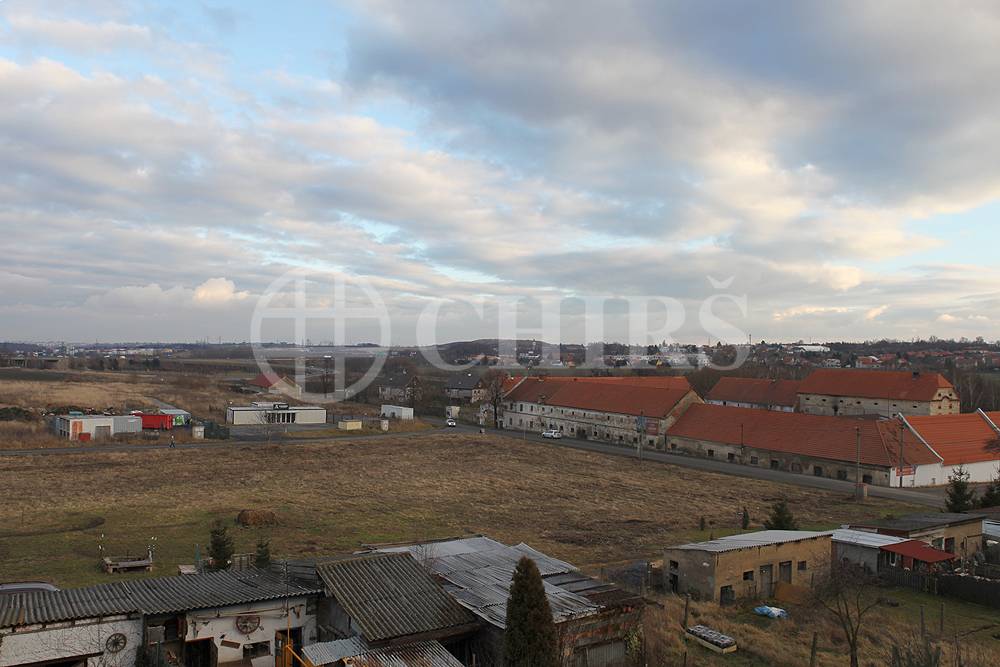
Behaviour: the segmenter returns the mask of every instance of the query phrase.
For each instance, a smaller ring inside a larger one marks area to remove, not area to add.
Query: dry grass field
[[[644,624],[648,665],[682,665],[687,651],[687,664],[705,667],[726,666],[756,667],[777,666],[797,667],[809,664],[813,632],[817,634],[817,667],[839,667],[848,664],[847,642],[842,629],[823,611],[805,606],[781,604],[789,613],[788,619],[769,619],[752,614],[753,603],[733,608],[722,608],[714,603],[690,602],[689,625],[704,624],[736,638],[740,648],[735,654],[721,656],[684,640],[681,628],[685,601],[681,597],[670,595],[656,598],[661,606],[647,608]],[[991,667],[1000,663],[1000,640],[995,637],[1000,627],[1000,614],[985,607],[902,589],[887,589],[883,595],[896,606],[882,605],[867,616],[859,652],[861,665],[892,665],[892,643],[918,645],[920,609],[924,608],[928,637],[943,650],[940,666]],[[944,634],[939,633],[939,614],[943,602],[945,615]]]
[[[320,443],[197,450],[156,450],[139,453],[96,452],[79,455],[0,457],[0,569],[4,579],[45,578],[65,586],[108,580],[97,568],[102,533],[107,553],[141,552],[151,537],[157,537],[157,574],[175,573],[176,564],[193,562],[196,544],[206,544],[210,523],[219,517],[231,522],[241,508],[276,511],[280,524],[261,533],[234,527],[238,550],[251,551],[259,534],[271,539],[275,555],[301,556],[350,550],[364,543],[425,539],[481,532],[511,543],[522,541],[586,568],[631,558],[657,557],[665,544],[736,532],[744,505],[757,524],[778,497],[788,498],[804,528],[835,526],[846,520],[914,509],[884,500],[859,506],[846,497],[795,487],[622,459],[493,436],[444,434],[439,437],[393,437],[371,440],[339,438]],[[697,528],[702,515],[708,523],[705,532]]]

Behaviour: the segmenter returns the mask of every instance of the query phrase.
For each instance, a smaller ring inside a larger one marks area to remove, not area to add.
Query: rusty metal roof
[[[374,642],[474,623],[474,616],[449,596],[427,571],[408,553],[373,553],[317,564],[317,571],[326,586],[327,591],[342,605],[355,623],[361,628],[362,634],[367,641]]]
[[[196,575],[165,577],[115,582],[90,587],[55,591],[39,591],[0,596],[0,627],[4,627],[138,613],[145,614],[172,613],[198,609],[224,607],[267,600],[322,593],[322,589],[290,581],[286,583],[280,574],[263,570],[251,569],[240,571],[226,571]]]

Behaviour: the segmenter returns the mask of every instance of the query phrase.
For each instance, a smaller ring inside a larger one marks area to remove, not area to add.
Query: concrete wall
[[[832,555],[833,561],[839,563],[845,560],[850,563],[863,566],[868,572],[874,574],[879,571],[879,559],[880,551],[878,547],[866,546],[864,545],[832,541]]]
[[[793,542],[721,552],[669,548],[665,550],[663,569],[667,591],[673,588],[671,575],[676,576],[677,593],[691,593],[700,599],[720,601],[721,588],[730,586],[736,599],[744,598],[767,597],[773,593],[773,585],[780,581],[781,563],[790,563],[790,584],[801,586],[810,586],[814,573],[823,572],[829,565],[831,550],[831,539],[828,535]],[[771,588],[765,591],[766,581],[760,569],[771,565]],[[749,578],[744,578],[746,573],[751,573]],[[800,569],[800,563],[804,563],[804,569]]]
[[[317,633],[315,611],[307,614],[307,597],[290,598],[285,606],[284,600],[277,600],[238,606],[192,612],[187,613],[187,631],[185,641],[193,641],[210,637],[218,649],[218,663],[242,661],[244,645],[270,642],[270,653],[252,660],[253,667],[273,667],[275,663],[275,648],[274,641],[276,632],[288,628],[302,628],[302,644],[307,645],[317,642]],[[260,616],[260,628],[247,635],[241,634],[236,625],[236,618],[242,615]],[[223,645],[223,641],[237,643],[239,648]]]
[[[695,456],[733,462],[734,465],[749,465],[829,478],[856,481],[882,486],[887,486],[898,479],[889,468],[867,465],[861,465],[861,480],[856,480],[856,467],[854,461],[836,461],[803,455],[682,437],[668,436],[667,441],[668,451]],[[818,466],[820,474],[815,474]]]
[[[103,619],[81,620],[74,623],[61,623],[32,626],[16,629],[0,629],[0,667],[5,667],[46,661],[69,660],[76,656],[99,654],[87,660],[87,667],[131,667],[136,664],[136,652],[142,642],[142,619],[117,616]],[[126,636],[126,644],[123,650],[113,654],[105,648],[109,637],[117,632]]]

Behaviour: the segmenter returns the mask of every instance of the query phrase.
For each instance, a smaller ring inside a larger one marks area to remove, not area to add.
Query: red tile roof
[[[1000,427],[1000,412],[985,412],[985,417],[977,412],[951,415],[909,416],[904,419],[944,460],[943,465],[955,465],[1000,459],[1000,435],[989,422]]]
[[[939,389],[953,389],[952,385],[940,373],[913,373],[906,371],[862,370],[864,369],[816,369],[802,381],[799,391],[803,394],[814,394],[836,396],[925,401],[932,400]]]
[[[273,374],[261,373],[251,380],[246,383],[250,385],[268,389],[276,385],[284,383],[293,386],[296,384],[285,376],[279,377]]]
[[[926,563],[934,563],[947,561],[957,559],[956,555],[934,548],[919,540],[909,540],[906,541],[880,547],[881,551],[896,553]]]
[[[887,467],[895,466],[898,455],[899,430],[895,422],[859,418],[819,416],[806,414],[747,409],[735,407],[696,404],[689,406],[678,420],[667,430],[667,436],[690,438],[733,445],[744,444],[749,447],[848,462],[855,462],[857,449],[856,429],[860,427],[862,436],[861,463]],[[907,464],[923,464],[936,463],[940,460],[908,430],[903,431],[903,461]]]
[[[706,396],[707,400],[782,406],[796,406],[800,383],[798,380],[779,380],[733,377],[722,377]]]
[[[682,377],[565,377],[527,377],[506,396],[508,400],[619,414],[642,415],[661,418],[667,416],[685,396],[692,392],[688,381]]]

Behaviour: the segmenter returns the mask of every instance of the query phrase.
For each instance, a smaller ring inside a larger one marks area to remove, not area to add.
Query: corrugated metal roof
[[[345,664],[354,667],[463,667],[461,663],[445,649],[443,645],[436,641],[427,641],[403,646],[371,650],[345,660]]]
[[[358,655],[368,650],[370,646],[360,637],[351,637],[344,639],[316,643],[302,647],[302,654],[316,667],[335,662],[343,658]]]
[[[485,537],[475,537],[462,539],[386,548],[391,552],[407,551],[418,557],[424,565],[444,581],[444,589],[471,611],[494,626],[504,629],[506,622],[506,606],[513,574],[518,561],[525,555],[534,560],[544,578],[577,571],[569,564],[541,553],[524,544],[509,546]],[[596,613],[601,608],[585,597],[543,579],[545,589],[555,622]]]
[[[865,531],[846,529],[833,530],[832,540],[839,543],[852,544],[868,547],[877,548],[906,541],[905,538]]]
[[[361,629],[366,640],[373,642],[473,623],[474,617],[446,593],[430,574],[408,553],[374,553],[318,564],[317,571],[330,594],[335,597]]]
[[[831,535],[833,531],[800,531],[778,530],[766,530],[756,532],[717,538],[712,540],[696,543],[692,543],[671,547],[673,549],[693,550],[711,552],[725,552],[817,538]]]
[[[983,534],[995,540],[1000,540],[1000,521],[988,520],[984,520],[983,525]]]
[[[267,571],[253,569],[240,571],[227,571],[196,575],[165,577],[117,582],[82,588],[48,592],[41,591],[0,596],[0,627],[71,620],[132,613],[155,614],[230,606],[266,600],[322,593],[321,589],[285,581],[280,575]]]

